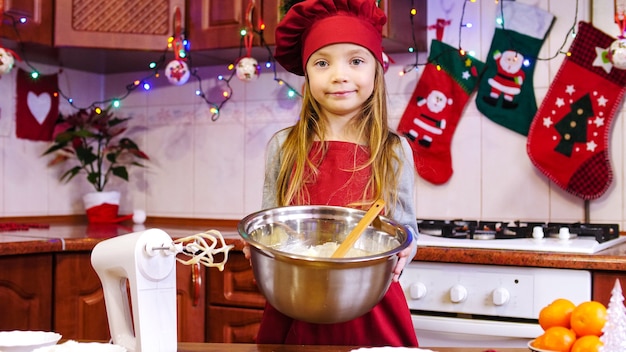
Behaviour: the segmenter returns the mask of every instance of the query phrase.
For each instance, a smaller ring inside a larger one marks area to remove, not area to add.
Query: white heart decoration
[[[50,94],[45,92],[38,95],[31,91],[29,91],[27,97],[27,104],[31,113],[40,125],[44,122],[50,111],[51,107],[51,99]]]

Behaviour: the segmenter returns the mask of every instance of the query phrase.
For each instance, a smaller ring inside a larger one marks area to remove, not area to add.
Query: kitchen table
[[[349,352],[359,347],[341,346],[324,346],[302,345],[267,345],[245,344],[213,343],[180,343],[178,352],[219,352],[225,351],[234,352]],[[427,349],[439,352],[528,352],[529,350],[525,348],[501,348],[497,349],[452,347],[440,348],[431,347]]]

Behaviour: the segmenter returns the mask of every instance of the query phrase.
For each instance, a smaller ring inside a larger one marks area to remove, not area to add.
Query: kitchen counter
[[[36,253],[91,250],[96,244],[104,239],[151,227],[160,228],[174,238],[187,236],[211,229],[220,230],[228,244],[235,244],[235,250],[239,250],[243,247],[235,228],[236,221],[208,225],[179,222],[148,222],[142,226],[127,224],[104,224],[58,223],[52,224],[47,228],[31,228],[25,231],[8,231],[0,232],[0,255],[11,255]],[[415,258],[417,261],[516,266],[615,271],[626,271],[626,244],[621,244],[594,254],[549,253],[525,251],[432,247],[420,247]]]
[[[228,345],[224,344],[181,344],[181,351],[221,351],[225,349],[235,351],[329,351],[319,347],[304,348],[261,346],[250,344],[254,339],[265,301],[257,289],[249,263],[240,251],[244,246],[236,230],[236,221],[212,221],[176,220],[153,222],[149,220],[144,227],[130,224],[88,224],[77,222],[52,222],[48,225],[27,227],[21,231],[0,231],[0,259],[7,270],[2,271],[2,279],[14,290],[29,293],[17,295],[5,308],[22,307],[52,307],[48,310],[35,309],[31,312],[40,316],[19,322],[30,329],[57,331],[72,339],[105,339],[109,333],[102,328],[107,317],[102,299],[93,299],[100,287],[100,282],[90,265],[90,252],[96,244],[105,239],[149,228],[159,228],[175,239],[210,230],[220,230],[228,244],[234,244],[235,253],[231,254],[224,272],[214,271],[206,272],[206,289],[192,290],[196,283],[191,266],[179,265],[177,275],[180,298],[179,332],[188,335],[180,341],[236,342],[245,344]],[[503,265],[522,267],[546,267],[590,270],[594,284],[592,297],[606,303],[616,278],[626,279],[626,243],[594,254],[575,254],[435,247],[422,247],[418,251],[414,262],[431,262]],[[432,349],[442,352],[484,352],[485,349],[443,349]],[[11,318],[0,321],[7,328],[15,328],[18,322]],[[500,349],[496,352],[521,352],[527,349]],[[339,347],[333,351],[351,351],[345,347]],[[14,309],[13,315],[22,314],[20,310]],[[222,331],[236,331],[226,336]],[[203,300],[207,304],[196,304]],[[31,280],[37,276],[37,283]]]
[[[178,352],[220,352],[224,351],[239,352],[348,352],[359,348],[358,347],[340,346],[321,346],[299,345],[267,345],[245,344],[199,343],[180,343]],[[500,348],[496,350],[481,348],[436,348],[430,347],[429,349],[438,352],[527,352],[529,351],[525,348]],[[397,348],[398,351],[408,351],[408,349]],[[391,348],[388,352],[394,351]]]

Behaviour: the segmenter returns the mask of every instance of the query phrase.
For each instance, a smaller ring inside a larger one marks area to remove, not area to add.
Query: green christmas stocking
[[[608,48],[615,39],[585,22],[580,22],[579,29],[570,49],[571,56],[565,58],[544,99],[530,127],[527,144],[527,152],[533,164],[545,175],[558,186],[572,194],[586,200],[598,198],[608,189],[612,179],[608,147],[612,122],[626,90],[626,70],[621,70],[613,66],[608,56]]]
[[[554,19],[553,15],[537,7],[513,1],[502,1],[501,7],[502,25],[496,28],[487,59],[485,71],[479,84],[476,101],[477,109],[491,120],[520,134],[527,135],[530,124],[537,110],[534,88],[532,79],[537,56]]]

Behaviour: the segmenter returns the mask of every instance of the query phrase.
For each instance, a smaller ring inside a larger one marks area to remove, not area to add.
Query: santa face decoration
[[[619,38],[611,44],[608,50],[607,54],[610,61],[615,68],[622,70],[626,70],[626,39],[622,38]]]
[[[171,84],[177,85],[181,85],[185,84],[188,80],[190,76],[190,72],[188,66],[185,61],[179,60],[171,60],[165,68],[165,75]]]
[[[5,48],[0,47],[0,74],[4,74],[9,73],[12,69],[14,65],[15,59],[11,53],[4,49]]]
[[[259,75],[259,71],[258,64],[257,60],[251,57],[244,57],[238,61],[236,68],[236,74],[239,79],[243,81],[251,81],[257,79]]]
[[[447,97],[444,93],[438,90],[431,90],[426,98],[418,97],[417,102],[420,112],[419,116],[415,117],[413,121],[416,128],[409,131],[407,136],[412,140],[417,140],[422,147],[428,148],[433,140],[433,135],[441,135],[446,127],[446,118],[437,116],[449,105],[453,103],[452,99]]]
[[[486,101],[494,105],[501,94],[502,95],[506,106],[515,107],[513,103],[514,96],[518,95],[521,91],[521,87],[525,78],[525,74],[522,69],[524,59],[523,55],[514,51],[508,50],[501,53],[496,51],[494,59],[497,64],[497,74],[493,77],[488,79],[488,82],[491,87],[491,91],[488,100]]]

